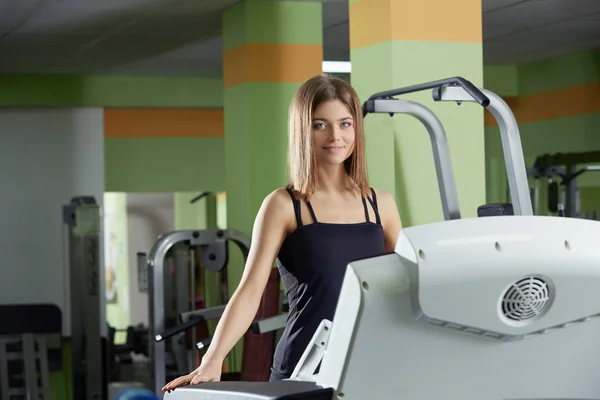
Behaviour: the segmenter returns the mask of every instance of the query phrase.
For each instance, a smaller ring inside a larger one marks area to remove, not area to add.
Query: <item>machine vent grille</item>
[[[525,321],[534,318],[542,313],[550,302],[550,289],[548,284],[542,279],[538,277],[527,277],[516,282],[509,286],[504,295],[502,301],[502,311],[505,317],[514,321]]]
[[[491,331],[475,327],[468,326],[440,320],[428,317],[423,315],[417,319],[420,321],[428,324],[428,325],[446,329],[448,330],[485,338],[501,341],[510,341],[527,339],[541,335],[551,333],[561,329],[567,328],[598,319],[600,319],[600,313],[599,313],[560,324],[528,333],[516,335],[505,334]]]

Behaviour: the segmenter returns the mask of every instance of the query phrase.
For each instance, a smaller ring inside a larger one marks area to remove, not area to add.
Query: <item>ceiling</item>
[[[0,74],[50,74],[196,76],[219,77],[222,71],[221,12],[239,0],[107,0],[93,1],[71,0],[0,0]],[[484,61],[486,65],[518,64],[600,47],[600,0],[483,0]],[[323,0],[324,60],[349,61],[348,0]]]

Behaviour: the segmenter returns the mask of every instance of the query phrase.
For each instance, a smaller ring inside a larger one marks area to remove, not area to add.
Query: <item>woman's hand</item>
[[[222,362],[217,360],[214,361],[210,360],[202,363],[199,368],[189,374],[177,378],[170,382],[162,388],[163,392],[167,392],[181,386],[198,384],[204,382],[215,382],[220,381],[222,370]]]

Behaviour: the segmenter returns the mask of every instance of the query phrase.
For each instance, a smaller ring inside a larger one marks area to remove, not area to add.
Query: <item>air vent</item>
[[[547,282],[543,278],[530,276],[514,283],[507,288],[502,299],[501,310],[504,316],[511,321],[521,322],[531,320],[544,313],[550,302],[551,298],[550,288]]]

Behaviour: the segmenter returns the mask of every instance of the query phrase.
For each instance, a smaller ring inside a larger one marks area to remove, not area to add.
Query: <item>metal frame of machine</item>
[[[202,264],[209,270],[220,270],[226,262],[227,242],[234,242],[241,250],[245,261],[250,247],[250,239],[241,232],[234,230],[227,230],[213,229],[211,230],[188,230],[172,232],[160,238],[154,245],[148,255],[147,267],[148,279],[151,283],[149,286],[150,336],[155,337],[160,334],[165,335],[165,312],[164,307],[165,295],[163,291],[165,271],[165,257],[168,251],[178,244],[186,244],[191,247],[200,246],[204,248]],[[150,354],[155,393],[160,393],[162,388],[166,383],[165,370],[165,344],[163,340],[150,340]]]
[[[577,177],[586,172],[591,171],[600,171],[600,166],[588,166],[578,169],[578,165],[585,164],[600,163],[600,151],[589,151],[591,152],[546,154],[537,157],[532,168],[528,169],[528,175],[534,178],[533,198],[532,200],[536,214],[539,212],[539,199],[540,179],[544,177],[550,180],[555,177],[561,178],[561,183],[565,189],[564,193],[565,205],[558,205],[556,210],[550,209],[549,212],[557,212],[563,216],[570,217],[579,217],[579,208],[577,182]],[[549,186],[548,193],[552,192],[552,196],[558,197],[558,185],[555,181],[552,191]]]
[[[179,344],[181,337],[203,322],[220,319],[227,304],[200,309],[189,310],[183,303],[188,303],[188,293],[176,293],[176,298],[178,313],[178,324],[165,328],[165,311],[164,306],[165,300],[170,294],[165,291],[165,258],[170,249],[176,249],[173,255],[175,266],[182,265],[184,251],[197,246],[203,247],[202,266],[212,272],[219,272],[226,266],[228,259],[227,242],[232,241],[241,249],[244,261],[248,258],[250,239],[238,230],[200,230],[174,231],[158,239],[148,256],[144,253],[137,253],[138,269],[142,264],[146,265],[140,272],[141,280],[139,284],[141,290],[149,292],[150,332],[151,336],[150,355],[154,389],[158,394],[166,382],[166,362],[165,341],[171,343],[171,354],[175,359],[180,374],[185,374],[193,369],[193,353]],[[256,334],[261,334],[276,331],[276,336],[285,326],[288,314],[285,312],[276,316],[254,321],[251,326],[251,331]],[[197,350],[205,350],[210,345],[212,337],[208,337],[195,344]],[[185,275],[175,273],[178,287],[186,287]],[[193,297],[193,288],[189,287]]]
[[[363,110],[365,117],[370,113],[407,114],[416,118],[424,125],[431,139],[440,192],[445,220],[460,219],[460,210],[447,138],[444,127],[436,115],[427,107],[417,102],[396,99],[395,96],[431,89],[434,101],[453,101],[459,104],[463,102],[476,102],[490,111],[497,121],[500,129],[506,168],[514,213],[520,215],[533,215],[527,182],[527,177],[518,126],[507,104],[497,95],[487,90],[477,88],[470,82],[460,77],[456,77],[373,94],[363,105]]]

